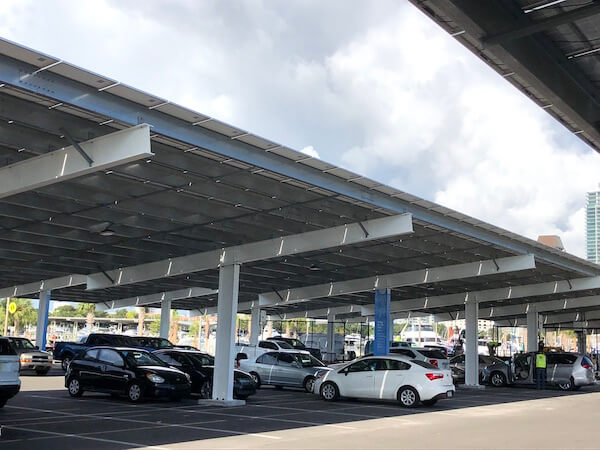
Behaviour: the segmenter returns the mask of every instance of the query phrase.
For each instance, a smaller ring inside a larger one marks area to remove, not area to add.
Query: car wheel
[[[36,374],[39,375],[44,376],[42,375],[47,375],[50,369],[48,368],[44,368],[42,369],[36,369]]]
[[[72,357],[70,356],[65,356],[61,362],[61,366],[64,371],[66,371],[72,359]]]
[[[129,401],[133,403],[138,403],[142,401],[143,399],[143,392],[142,387],[140,384],[136,383],[131,383],[133,384],[130,384],[128,389],[127,394]]]
[[[437,403],[437,399],[432,399],[428,400],[425,400],[421,402],[424,406],[429,407],[433,406]]]
[[[8,399],[6,398],[0,398],[0,408],[4,407],[7,402]]]
[[[409,386],[405,386],[398,391],[397,398],[401,405],[409,408],[414,407],[418,404],[420,400],[418,392],[413,388]]]
[[[206,399],[211,399],[212,397],[212,384],[209,380],[205,380],[200,389],[200,394],[201,398]]]
[[[569,382],[563,383],[559,383],[558,386],[560,390],[566,391],[571,390],[573,385],[572,380],[567,381]]]
[[[315,377],[310,376],[306,378],[304,382],[304,388],[306,392],[311,393],[313,392],[315,381]]]
[[[326,401],[336,401],[339,397],[339,391],[336,385],[332,382],[325,382],[321,387],[320,392],[320,396]]]
[[[491,384],[495,387],[502,387],[506,385],[506,379],[505,375],[501,372],[496,371],[491,374],[490,380]]]
[[[256,388],[259,388],[261,386],[261,382],[260,377],[256,372],[250,372],[250,376],[251,376],[256,386]]]
[[[80,380],[76,377],[71,377],[68,383],[68,389],[70,396],[75,397],[81,397],[83,394],[83,390],[81,386]]]

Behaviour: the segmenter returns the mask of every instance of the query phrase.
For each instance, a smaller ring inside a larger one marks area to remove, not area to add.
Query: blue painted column
[[[49,304],[51,299],[51,291],[41,291],[39,294],[39,301],[37,321],[36,328],[36,344],[40,350],[44,351],[46,347],[46,342],[48,322],[49,308]]]
[[[390,309],[391,289],[375,289],[375,320],[374,343],[374,355],[378,356],[382,355],[386,355],[389,353],[390,331]]]

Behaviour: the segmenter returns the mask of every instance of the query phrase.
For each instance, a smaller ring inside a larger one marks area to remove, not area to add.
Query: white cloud
[[[240,2],[178,0],[169,3],[168,9],[161,0],[132,3],[109,0],[98,0],[91,11],[90,3],[73,0],[48,2],[4,0],[0,4],[0,35],[143,89],[328,161],[530,237],[549,233],[561,234],[567,250],[584,257],[583,212],[584,192],[596,188],[600,171],[600,157],[573,136],[407,2],[388,0],[369,2],[355,0],[286,2],[255,0]]]

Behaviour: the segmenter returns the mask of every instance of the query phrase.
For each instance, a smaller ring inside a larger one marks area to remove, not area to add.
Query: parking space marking
[[[54,436],[59,437],[64,437],[95,441],[100,442],[109,443],[132,446],[138,448],[150,448],[160,450],[165,450],[168,448],[163,447],[141,444],[131,442],[108,439],[100,438],[96,437],[73,434],[47,431],[42,431],[29,428],[19,427],[9,425],[4,428],[11,429],[21,431],[25,431],[33,433],[45,434]]]
[[[281,439],[280,437],[272,436],[259,433],[252,433],[206,427],[194,426],[189,426],[185,425],[168,423],[169,424],[141,420],[116,417],[107,417],[103,415],[94,415],[95,418],[106,420],[111,420],[127,422],[147,424],[164,425],[169,427],[191,429],[210,431],[236,435],[242,435],[272,439]],[[68,413],[59,411],[54,411],[55,414],[68,415],[66,416],[82,417],[87,415],[81,414]],[[12,408],[24,409],[37,411],[48,412],[48,410],[24,407],[12,406],[6,406]]]

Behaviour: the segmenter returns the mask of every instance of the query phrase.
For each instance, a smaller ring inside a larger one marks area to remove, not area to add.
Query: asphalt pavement
[[[434,408],[405,409],[394,403],[342,400],[330,404],[300,390],[263,388],[243,406],[226,408],[199,406],[194,398],[176,402],[156,401],[134,406],[124,399],[114,399],[102,394],[86,393],[79,399],[70,398],[64,386],[62,371],[56,367],[48,376],[22,375],[22,391],[0,411],[1,436],[0,442],[2,450],[16,449],[91,448],[111,449],[148,448],[183,448],[188,449],[211,448],[310,448],[314,449],[391,448],[600,448],[600,440],[595,433],[599,418],[600,387],[586,387],[577,392],[563,392],[556,390],[538,391],[526,388],[488,388],[480,390],[459,389],[454,398],[438,402]]]

